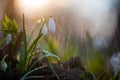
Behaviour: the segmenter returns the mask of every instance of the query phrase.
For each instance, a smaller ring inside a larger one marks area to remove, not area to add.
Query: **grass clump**
[[[16,20],[15,19],[11,20],[6,14],[4,17],[4,20],[1,22],[2,26],[1,30],[4,34],[4,36],[2,38],[0,48],[2,52],[0,53],[1,55],[0,57],[2,58],[1,63],[0,69],[5,72],[9,72],[8,73],[13,69],[15,68],[16,69],[24,74],[26,74],[19,80],[23,80],[31,78],[40,78],[45,76],[27,76],[30,74],[35,71],[39,70],[47,66],[48,66],[52,69],[53,73],[57,78],[59,80],[59,78],[52,67],[51,63],[47,60],[48,61],[48,64],[45,65],[38,68],[34,68],[33,70],[33,66],[40,60],[38,59],[37,58],[35,62],[32,62],[32,61],[37,55],[41,53],[43,54],[41,58],[45,58],[47,59],[47,57],[53,57],[60,61],[60,58],[54,54],[50,53],[50,52],[40,48],[41,47],[37,45],[40,45],[39,40],[40,40],[42,36],[47,34],[48,30],[54,33],[56,28],[54,20],[52,17],[44,17],[39,24],[40,29],[38,34],[32,42],[31,41],[33,33],[33,30],[31,34],[27,34],[26,29],[25,22],[25,18],[23,14],[23,18],[22,23],[23,28],[19,33],[18,30],[18,24]]]

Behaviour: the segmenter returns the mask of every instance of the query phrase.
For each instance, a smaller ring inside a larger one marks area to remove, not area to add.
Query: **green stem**
[[[28,54],[32,54],[34,50],[35,49],[39,39],[41,38],[42,34],[41,32],[44,24],[45,22],[45,21],[41,24],[41,28],[39,32],[38,36],[31,45],[27,52],[27,56]],[[28,56],[28,61],[26,65],[28,66],[30,62],[30,61],[32,58],[32,56],[30,56],[29,58]]]
[[[33,79],[38,78],[43,78],[45,76],[30,76],[23,79],[28,79],[35,78]]]
[[[29,49],[27,53],[30,53],[31,54],[34,50],[36,46],[38,41],[42,35],[41,33],[35,40],[33,43],[30,48],[29,48],[30,50]],[[28,68],[30,61],[32,59],[33,56],[29,56],[27,60],[29,61],[26,64]],[[30,52],[31,51],[31,53]],[[32,51],[31,50],[32,50]],[[28,54],[27,55],[28,55]]]
[[[25,80],[26,76],[27,76],[33,72],[37,70],[41,69],[45,67],[47,67],[47,65],[43,65],[45,66],[42,66],[38,68],[36,68],[26,73],[20,80]]]
[[[51,64],[48,60],[47,57],[46,57],[44,52],[42,52],[48,63],[48,65],[51,69],[54,75],[56,76],[57,80],[60,80],[59,76],[57,75],[53,68]]]

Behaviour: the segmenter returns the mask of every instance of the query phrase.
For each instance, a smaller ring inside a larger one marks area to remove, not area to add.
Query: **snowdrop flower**
[[[50,17],[49,21],[48,22],[48,27],[50,31],[54,33],[56,29],[56,25],[54,20],[53,17]]]
[[[6,40],[6,44],[9,44],[11,40],[12,35],[11,34],[7,34]]]
[[[0,63],[0,69],[4,71],[5,72],[7,68],[8,67],[6,62],[5,61],[5,57],[6,59],[7,55],[5,55]]]
[[[6,62],[2,62],[4,63],[1,63],[1,70],[3,70],[5,72],[7,68],[8,67]]]
[[[46,35],[48,31],[47,25],[48,24],[44,23],[41,33],[44,35]]]
[[[120,69],[120,53],[116,53],[118,54],[114,54],[111,58],[110,61],[110,65],[116,75],[119,71]]]
[[[98,49],[104,49],[108,47],[108,45],[106,41],[99,38],[94,38],[93,41],[93,46]],[[109,41],[108,40],[108,42],[109,42]]]

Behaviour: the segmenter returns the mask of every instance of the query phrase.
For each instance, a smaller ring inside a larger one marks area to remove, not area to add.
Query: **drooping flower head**
[[[8,66],[6,62],[5,61],[5,60],[7,56],[8,55],[5,55],[0,63],[0,69],[5,72],[7,70]]]
[[[44,25],[43,25],[41,33],[44,35],[46,35],[48,32],[47,24],[45,22]]]
[[[120,53],[117,53],[113,55],[110,60],[110,63],[109,63],[111,67],[112,68],[114,73],[117,74],[119,72],[120,68]]]
[[[54,20],[53,17],[50,17],[48,23],[48,27],[50,31],[54,33],[56,29],[56,25]]]
[[[48,22],[45,20],[45,18],[42,19],[43,23],[43,25],[41,33],[44,35],[46,35],[48,32],[49,31],[53,33],[56,31],[56,25],[54,20],[53,17],[49,17]]]

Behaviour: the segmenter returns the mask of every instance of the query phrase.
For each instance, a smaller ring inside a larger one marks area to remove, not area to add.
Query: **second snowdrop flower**
[[[53,17],[50,17],[48,23],[48,27],[50,31],[54,33],[56,29],[56,25],[54,20]]]
[[[44,35],[46,35],[48,32],[47,24],[45,23],[44,23],[41,33]]]

